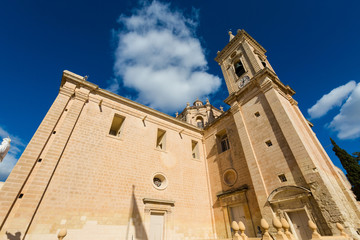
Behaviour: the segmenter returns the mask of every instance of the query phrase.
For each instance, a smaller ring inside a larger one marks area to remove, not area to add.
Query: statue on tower
[[[9,136],[8,138],[4,138],[0,146],[0,162],[2,162],[8,152],[10,148],[10,144],[11,140]]]

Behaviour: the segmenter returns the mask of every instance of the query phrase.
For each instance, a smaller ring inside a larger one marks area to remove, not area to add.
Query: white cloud
[[[1,163],[0,164],[0,181],[4,181],[8,176],[17,162],[18,158],[13,154],[9,152],[5,157]]]
[[[341,108],[339,114],[335,116],[329,125],[330,128],[338,132],[338,138],[343,139],[352,139],[360,137],[360,83],[358,83],[345,103]]]
[[[325,95],[318,100],[315,105],[314,105],[310,108],[307,110],[309,115],[311,119],[319,118],[327,114],[328,112],[329,111],[335,107],[337,107],[341,106],[343,102],[349,95],[354,89],[356,85],[356,81],[351,81],[346,84],[341,86],[334,89],[329,93]]]
[[[123,27],[117,32],[118,44],[115,55],[114,73],[116,78],[107,89],[117,91],[119,90],[119,80],[126,87],[136,90],[138,94],[135,100],[154,108],[165,111],[174,111],[184,106],[187,102],[191,102],[197,97],[201,98],[217,91],[221,83],[220,78],[207,73],[207,63],[200,42],[196,37],[194,33],[197,22],[184,16],[180,11],[172,11],[169,4],[165,4],[155,1],[151,3],[143,5],[142,8],[134,12],[132,16],[121,16],[118,21]]]
[[[0,164],[0,181],[2,181],[6,179],[12,170],[16,163],[20,154],[25,146],[25,145],[22,139],[18,137],[8,133],[4,128],[0,126],[0,145],[2,141],[2,138],[9,137],[11,138],[11,145],[9,151],[3,160]]]

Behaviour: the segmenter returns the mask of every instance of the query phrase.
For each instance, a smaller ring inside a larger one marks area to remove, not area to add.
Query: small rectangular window
[[[270,140],[265,142],[268,147],[272,146],[273,145],[271,141]]]
[[[110,127],[109,135],[116,136],[120,136],[120,135],[122,128],[123,123],[125,119],[125,117],[115,114],[112,122],[111,129]]]
[[[285,174],[282,174],[278,175],[279,180],[282,182],[287,182],[287,178],[286,178]]]
[[[223,131],[217,134],[217,141],[219,146],[219,150],[220,154],[222,152],[228,151],[226,150],[230,149],[230,146],[227,134],[225,130],[223,130]]]
[[[198,142],[193,140],[191,141],[192,143],[192,157],[196,159],[199,159],[199,151]]]
[[[166,131],[161,129],[158,129],[157,133],[157,137],[156,148],[162,150],[166,150]]]

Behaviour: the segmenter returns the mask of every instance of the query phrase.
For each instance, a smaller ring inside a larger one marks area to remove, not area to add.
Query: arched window
[[[203,118],[199,116],[199,117],[196,118],[196,122],[198,127],[201,128],[205,127],[204,126],[204,123]]]
[[[235,72],[238,77],[239,77],[243,74],[245,73],[245,69],[241,61],[240,60],[234,64]]]
[[[264,61],[260,62],[262,63],[263,67],[266,67],[266,62]]]

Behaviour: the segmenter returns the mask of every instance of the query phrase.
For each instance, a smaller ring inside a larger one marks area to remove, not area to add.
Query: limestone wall
[[[172,119],[147,108],[143,110],[128,105],[132,103],[118,101],[109,97],[105,99],[102,93],[95,94],[86,89],[71,87],[76,93],[64,108],[48,141],[44,145],[32,141],[27,148],[39,149],[42,154],[31,156],[34,166],[32,173],[28,172],[22,189],[11,189],[22,193],[22,198],[17,198],[6,219],[1,231],[2,239],[6,239],[5,232],[26,234],[27,239],[53,239],[59,228],[67,228],[69,239],[147,239],[149,233],[150,215],[153,211],[165,215],[165,235],[167,239],[201,238],[206,239],[213,238],[211,210],[209,190],[201,132],[194,127],[176,123]],[[120,137],[110,136],[109,131],[115,113],[125,117]],[[166,131],[166,150],[155,149],[158,127]],[[161,191],[153,185],[154,173],[160,173],[166,177],[167,187]],[[195,159],[192,155],[192,141],[199,142],[199,158]],[[0,195],[7,196],[10,182],[2,190]],[[24,167],[23,154],[16,168]],[[48,124],[45,120],[39,129]]]
[[[248,235],[251,236],[255,236],[256,232],[256,228],[260,223],[261,216],[257,202],[256,197],[250,175],[236,127],[232,114],[228,113],[206,130],[204,135],[208,165],[211,187],[211,191],[215,217],[217,237],[222,238],[231,237],[230,226],[230,219],[228,207],[235,206],[241,204],[243,205],[249,230]],[[216,138],[218,133],[224,132],[225,129],[229,139],[230,149],[223,152],[219,149],[219,140]],[[224,174],[230,169],[236,170],[236,181],[232,184],[228,184],[224,178]],[[224,197],[218,197],[219,194],[223,193],[243,187],[245,185],[248,187],[240,193],[233,193],[229,195],[224,195]]]

